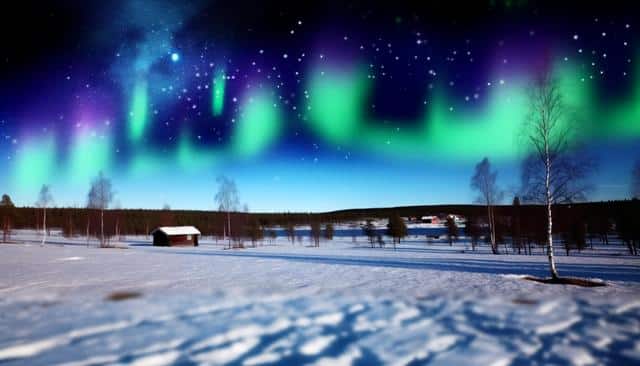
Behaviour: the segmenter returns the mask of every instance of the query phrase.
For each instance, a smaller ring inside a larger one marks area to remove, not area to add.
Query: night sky
[[[534,76],[548,69],[559,81],[565,103],[580,120],[575,139],[576,153],[593,155],[598,161],[589,200],[627,199],[632,165],[640,155],[640,13],[628,2],[609,1],[586,6],[580,2],[492,1],[454,1],[415,5],[398,1],[257,2],[240,0],[215,2],[115,1],[19,2],[2,10],[0,61],[0,193],[9,193],[18,206],[34,205],[41,184],[50,184],[56,205],[84,207],[90,182],[101,170],[112,179],[116,194],[115,207],[146,208],[215,209],[216,177],[222,173],[236,181],[241,199],[253,211],[321,211],[346,208],[472,202],[475,196],[468,184],[475,164],[487,155],[498,170],[498,183],[507,191],[505,203],[519,190],[520,162],[527,151],[521,127],[528,113],[527,90]]]

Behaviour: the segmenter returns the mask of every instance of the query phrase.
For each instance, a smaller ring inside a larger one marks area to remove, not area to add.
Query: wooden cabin
[[[201,234],[199,230],[192,226],[176,226],[172,227],[159,227],[153,230],[151,234],[153,237],[153,246],[198,246],[199,237]]]

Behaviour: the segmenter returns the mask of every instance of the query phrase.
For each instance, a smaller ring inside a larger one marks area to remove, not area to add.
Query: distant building
[[[362,227],[364,227],[367,223],[369,220],[375,226],[382,226],[387,224],[385,223],[380,221],[379,219],[375,218],[365,218],[359,222],[359,226]],[[381,220],[384,221],[386,220]]]
[[[421,222],[423,223],[430,224],[440,224],[440,219],[436,216],[422,216],[421,218]]]
[[[152,231],[150,235],[153,235],[153,246],[198,246],[198,241],[201,234],[199,230],[192,226],[180,226],[170,227],[159,227]]]
[[[455,223],[458,224],[462,224],[466,223],[466,219],[463,216],[455,214],[449,214],[447,217],[453,218]]]

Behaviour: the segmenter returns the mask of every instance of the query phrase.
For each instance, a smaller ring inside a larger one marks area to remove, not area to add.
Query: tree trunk
[[[231,233],[230,214],[227,210],[227,218],[228,232],[229,244],[229,248],[230,250],[232,246],[231,239]]]
[[[545,139],[545,158],[546,178],[545,182],[546,194],[547,216],[548,225],[547,226],[547,235],[548,257],[550,268],[551,275],[553,279],[557,279],[559,276],[556,268],[554,256],[553,243],[552,227],[553,223],[552,216],[552,201],[550,184],[551,166],[550,156],[549,150],[548,141],[549,140]]]
[[[116,221],[115,228],[115,232],[116,240],[120,241],[119,228],[119,219],[117,216]]]
[[[488,221],[490,233],[490,239],[491,249],[493,254],[498,254],[496,245],[495,240],[495,232],[493,220],[492,206],[489,200],[487,200]]]
[[[42,247],[45,243],[46,237],[47,236],[46,219],[46,205],[43,210],[43,237],[41,245]]]
[[[495,223],[494,210],[492,205],[490,205],[490,209],[491,217],[490,216],[491,224],[491,239],[492,245],[494,249],[494,254],[498,254],[498,246],[496,242],[496,234]]]
[[[87,247],[88,247],[90,243],[90,214],[88,211],[87,216],[87,225],[86,229]]]
[[[101,240],[101,246],[103,247],[105,246],[104,235],[104,209],[101,209],[101,237],[100,242]]]

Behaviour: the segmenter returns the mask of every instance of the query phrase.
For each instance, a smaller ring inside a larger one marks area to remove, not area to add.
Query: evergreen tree
[[[0,203],[0,217],[2,226],[3,238],[2,242],[7,242],[10,238],[12,222],[14,214],[14,209],[15,207],[11,199],[7,194],[3,194]]]
[[[398,214],[394,214],[389,218],[388,229],[388,233],[393,239],[394,249],[396,249],[396,244],[399,244],[401,239],[407,236],[407,227],[404,221]]]
[[[1,199],[0,202],[0,207],[8,207],[12,208],[15,207],[9,195],[5,194],[3,194]]]

